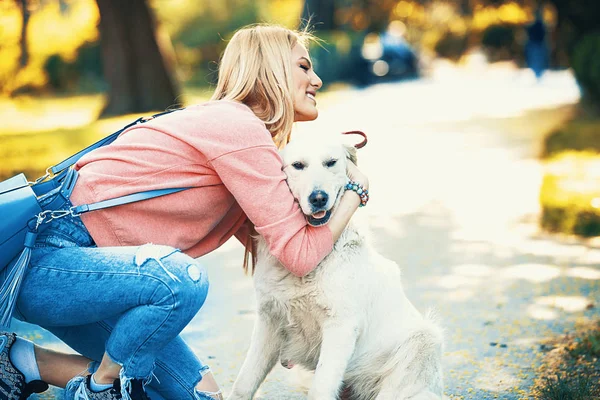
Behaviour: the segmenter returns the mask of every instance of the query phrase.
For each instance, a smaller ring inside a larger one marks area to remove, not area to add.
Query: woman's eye
[[[304,169],[305,165],[301,162],[295,162],[291,164],[293,168],[297,169],[295,170],[300,170]]]
[[[331,168],[329,167],[333,167],[336,164],[337,160],[333,159],[331,160],[330,160],[325,163],[326,167]]]
[[[301,64],[300,65],[300,69],[301,67],[304,71],[308,71],[310,68],[308,66]]]

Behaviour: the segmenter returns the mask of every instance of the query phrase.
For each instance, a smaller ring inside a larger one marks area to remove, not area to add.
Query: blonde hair
[[[294,120],[292,68],[292,48],[298,43],[307,48],[310,41],[317,39],[309,33],[308,25],[301,31],[295,31],[277,25],[257,24],[239,29],[232,37],[223,54],[220,62],[217,86],[211,100],[231,100],[243,103],[250,107],[256,116],[264,122],[278,148],[283,148],[289,141]],[[249,233],[245,247],[243,267],[247,273],[251,261],[253,274],[256,262],[256,246],[253,237],[257,234],[250,221],[246,221]]]
[[[270,132],[277,147],[282,149],[289,140],[294,120],[294,109],[292,93],[293,88],[291,64],[292,48],[298,43],[306,47],[314,38],[308,30],[296,31],[275,25],[263,24],[256,24],[239,29],[232,37],[225,50],[220,62],[217,86],[211,100],[232,100],[244,103],[263,121]]]

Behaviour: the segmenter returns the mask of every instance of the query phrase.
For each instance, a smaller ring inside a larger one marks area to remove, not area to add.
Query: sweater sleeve
[[[333,247],[333,236],[328,226],[314,227],[308,225],[305,218],[288,187],[282,169],[282,161],[274,146],[261,145],[227,153],[211,160],[210,163],[249,219],[255,226],[256,231],[266,240],[271,253],[293,274],[300,277],[312,271],[325,256],[330,253]]]
[[[245,221],[236,232],[234,235],[241,244],[245,247],[247,247],[248,241],[250,234],[251,229],[250,228],[248,224],[248,221]]]

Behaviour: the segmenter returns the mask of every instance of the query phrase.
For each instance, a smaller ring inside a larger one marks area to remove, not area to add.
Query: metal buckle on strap
[[[37,220],[36,221],[36,225],[35,229],[38,230],[39,226],[45,223],[49,223],[54,220],[62,218],[70,215],[73,216],[78,216],[73,211],[73,207],[67,210],[47,210],[40,213],[36,216]]]
[[[73,206],[69,208],[69,212],[72,217],[77,217],[81,215],[81,213],[76,211],[74,211],[78,208],[75,206]]]
[[[39,183],[43,181],[47,178],[51,176],[52,176],[51,171],[50,172],[51,167],[48,167],[46,170],[44,175],[38,178],[34,181],[28,181],[28,184],[31,186]]]

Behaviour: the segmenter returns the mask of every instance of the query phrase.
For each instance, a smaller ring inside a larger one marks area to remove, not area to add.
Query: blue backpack
[[[177,110],[171,110],[149,117],[142,117],[131,123],[114,133],[82,150],[58,164],[47,169],[46,174],[33,182],[28,181],[23,173],[19,174],[0,183],[0,221],[2,227],[0,231],[0,271],[10,265],[12,266],[0,288],[0,327],[5,328],[9,326],[24,274],[29,264],[30,256],[38,234],[52,220],[70,215],[77,216],[87,212],[140,201],[181,191],[188,188],[159,189],[136,193],[95,203],[81,205],[74,207],[65,207],[77,179],[77,172],[71,168],[82,156],[93,150],[112,143],[122,132],[134,125],[148,121],[161,115],[167,114]]]

